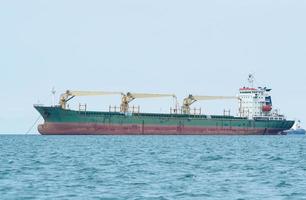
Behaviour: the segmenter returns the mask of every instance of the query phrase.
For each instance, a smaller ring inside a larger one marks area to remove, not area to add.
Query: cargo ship
[[[68,90],[60,96],[59,104],[50,106],[38,105],[34,105],[35,109],[40,113],[44,120],[43,124],[38,125],[38,130],[40,134],[45,135],[272,135],[283,134],[294,125],[294,121],[286,119],[284,115],[279,114],[277,110],[272,107],[271,89],[264,87],[253,87],[254,77],[250,74],[248,79],[250,86],[240,88],[238,96],[216,96],[188,95],[183,101],[182,106],[179,107],[176,95],[172,94],[127,93],[117,92],[89,91],[74,91]],[[78,110],[69,108],[68,101],[77,96],[97,96],[100,95],[121,95],[121,105],[117,107],[109,107],[109,111],[88,111],[86,105],[80,105]],[[202,114],[201,109],[191,108],[191,105],[197,101],[214,100],[221,100],[228,99],[237,100],[239,104],[238,115],[233,117],[229,112],[224,111],[223,115],[214,115]],[[130,102],[139,98],[160,98],[163,97],[171,97],[175,99],[175,106],[171,108],[169,113],[152,113],[140,112],[138,107],[130,106]]]

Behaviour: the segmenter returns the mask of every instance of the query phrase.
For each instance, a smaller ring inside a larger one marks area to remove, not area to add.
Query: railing
[[[170,114],[181,114],[182,112],[182,110],[180,109],[170,107]]]
[[[120,107],[115,106],[111,106],[110,104],[109,108],[109,112],[120,112]]]
[[[79,102],[79,111],[86,111],[87,109],[87,104],[80,104]]]
[[[193,115],[201,115],[202,113],[202,109],[201,108],[197,109],[198,108],[194,108],[190,110],[190,114]]]
[[[224,108],[223,113],[223,115],[226,116],[230,116],[231,115],[231,111],[229,110],[225,110]]]
[[[202,109],[200,108],[192,108],[191,110],[190,108],[190,112],[189,115],[202,115]],[[174,108],[170,107],[170,114],[183,114],[183,110],[182,109]]]
[[[140,113],[140,106],[132,106],[128,108],[128,113]],[[119,106],[111,106],[110,104],[109,108],[109,112],[121,112],[122,108]]]

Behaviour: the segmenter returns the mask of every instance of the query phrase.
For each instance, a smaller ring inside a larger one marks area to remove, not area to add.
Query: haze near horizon
[[[36,103],[52,104],[51,88],[56,88],[56,98],[67,89],[76,90],[88,90],[159,93],[176,93],[180,101],[189,94],[204,95],[236,95],[240,87],[247,85],[247,75],[253,73],[256,79],[256,85],[272,88],[272,97],[274,108],[277,108],[290,119],[300,119],[305,125],[306,117],[304,110],[306,94],[305,66],[306,44],[306,29],[304,25],[306,5],[305,1],[275,1],[269,0],[247,1],[228,1],[224,0],[214,1],[143,1],[137,0],[125,1],[121,0],[107,1],[74,1],[70,0],[62,1],[12,1],[0,2],[0,22],[1,26],[0,37],[0,65],[2,70],[0,82],[1,94],[0,133],[24,133],[31,127],[38,115],[32,105]],[[79,102],[88,104],[90,110],[108,110],[108,105],[120,105],[120,96],[76,98],[70,105],[75,108]],[[238,103],[233,101],[196,102],[195,107],[201,107],[205,113],[221,114],[224,109],[231,109],[232,114],[237,114]],[[143,112],[168,112],[173,103],[171,99],[157,99],[135,100],[134,105],[140,105]],[[37,133],[36,127],[30,132]]]

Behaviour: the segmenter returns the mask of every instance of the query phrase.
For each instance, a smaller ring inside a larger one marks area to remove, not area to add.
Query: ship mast
[[[55,107],[55,96],[56,92],[55,87],[53,87],[51,92],[52,94],[52,106]]]
[[[253,74],[249,74],[248,77],[248,81],[251,87],[252,87],[253,89],[254,85],[255,78]]]

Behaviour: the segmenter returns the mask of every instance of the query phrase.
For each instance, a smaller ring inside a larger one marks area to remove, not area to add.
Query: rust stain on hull
[[[230,127],[226,128],[216,127],[210,127],[188,126],[166,126],[152,125],[136,124],[126,125],[114,124],[108,125],[110,124],[84,123],[52,123],[48,122],[38,126],[38,131],[43,135],[276,135],[280,133],[283,129],[275,129],[253,128],[234,128]]]

